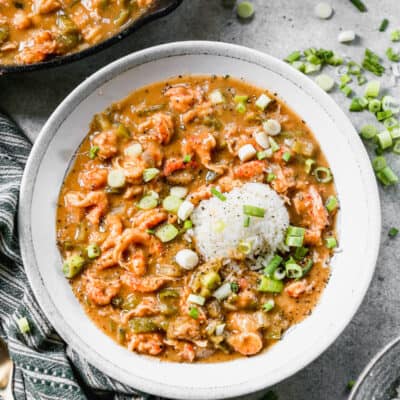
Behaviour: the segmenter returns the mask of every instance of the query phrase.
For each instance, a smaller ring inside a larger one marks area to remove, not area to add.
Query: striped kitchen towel
[[[14,383],[14,396],[16,400],[34,399],[40,400],[61,399],[65,400],[96,399],[149,399],[154,397],[140,393],[106,376],[83,360],[70,348],[66,345],[54,330],[39,306],[30,288],[24,269],[19,249],[17,226],[17,216],[19,189],[23,172],[31,147],[30,143],[13,122],[0,113],[0,335],[7,343],[15,366]],[[28,333],[22,335],[16,322],[23,317],[27,318],[30,328]]]

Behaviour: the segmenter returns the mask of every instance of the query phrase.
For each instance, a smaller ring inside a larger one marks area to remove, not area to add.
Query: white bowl
[[[159,46],[130,55],[107,66],[86,80],[68,96],[53,114],[44,127],[32,151],[22,183],[19,220],[20,240],[25,267],[35,294],[46,315],[64,340],[96,367],[115,379],[146,392],[171,398],[188,399],[210,399],[225,398],[251,393],[281,381],[303,368],[321,354],[336,339],[353,317],[366,292],[373,274],[378,251],[380,234],[380,209],[376,183],[365,149],[351,123],[332,99],[310,80],[283,62],[257,51],[229,44],[210,42],[182,42]],[[277,93],[308,123],[319,141],[333,171],[341,206],[338,224],[341,251],[336,254],[332,263],[332,275],[318,305],[310,317],[289,331],[282,340],[266,352],[251,358],[243,358],[224,363],[202,364],[183,364],[162,362],[132,353],[116,344],[99,330],[84,313],[61,271],[61,259],[56,246],[55,223],[56,203],[63,179],[76,150],[86,134],[93,115],[141,86],[181,74],[229,74]]]

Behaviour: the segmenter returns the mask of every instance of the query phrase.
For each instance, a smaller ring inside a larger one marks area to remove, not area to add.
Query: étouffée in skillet
[[[82,50],[98,43],[114,35],[122,28],[138,18],[153,4],[155,0],[17,0],[0,0],[0,65],[15,65],[39,63],[53,57],[68,54]]]
[[[57,239],[64,262],[63,271],[71,283],[73,291],[88,315],[99,328],[129,350],[171,361],[220,361],[257,354],[281,338],[284,331],[310,314],[327,282],[330,259],[336,246],[335,221],[338,203],[332,175],[324,155],[309,128],[291,109],[274,94],[227,76],[181,76],[139,89],[94,117],[90,129],[63,184],[59,199],[57,218]]]

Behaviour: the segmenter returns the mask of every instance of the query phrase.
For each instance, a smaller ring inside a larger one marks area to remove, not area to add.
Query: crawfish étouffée
[[[4,0],[0,0],[0,65],[21,64],[29,64],[41,62],[53,57],[79,51],[98,43],[110,37],[139,17],[150,7],[155,0]]]
[[[141,88],[93,118],[89,133],[78,152],[60,193],[57,218],[58,245],[65,262],[63,270],[86,313],[100,329],[129,350],[171,361],[218,361],[257,354],[281,338],[284,331],[310,314],[329,278],[329,263],[336,243],[334,226],[338,203],[331,173],[319,146],[306,124],[276,95],[229,77],[208,77],[182,76]],[[213,195],[219,196],[247,182],[261,182],[268,185],[284,199],[290,218],[286,250],[259,264],[246,260],[239,249],[230,259],[205,261],[197,251],[192,236],[191,210]]]

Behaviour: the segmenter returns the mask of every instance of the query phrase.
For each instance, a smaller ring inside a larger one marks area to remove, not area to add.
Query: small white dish
[[[170,398],[189,399],[219,399],[242,395],[257,391],[283,380],[306,366],[321,354],[340,334],[355,314],[366,292],[373,274],[379,246],[380,232],[380,208],[376,181],[363,145],[349,120],[333,100],[311,80],[280,60],[254,50],[229,44],[212,42],[182,42],[159,46],[130,55],[107,66],[86,80],[68,96],[56,110],[45,125],[31,153],[22,182],[19,216],[20,241],[25,267],[34,292],[47,317],[64,340],[96,367],[115,379],[143,391]],[[336,254],[332,263],[332,275],[318,305],[311,316],[289,331],[282,340],[266,352],[251,358],[243,358],[224,363],[202,364],[183,364],[162,362],[132,353],[118,345],[97,329],[82,310],[61,270],[61,259],[56,246],[55,222],[56,204],[62,181],[76,150],[86,134],[93,115],[141,86],[180,74],[230,74],[276,93],[284,100],[304,119],[314,132],[332,168],[341,206],[338,224],[341,251]]]

